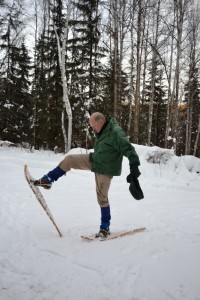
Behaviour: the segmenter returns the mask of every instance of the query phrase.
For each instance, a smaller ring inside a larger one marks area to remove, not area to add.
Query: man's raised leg
[[[57,167],[50,171],[46,174],[40,179],[35,181],[34,184],[38,186],[44,187],[46,189],[50,189],[51,187],[53,182],[56,181],[67,172],[70,171],[71,168],[75,169],[84,170],[91,170],[91,165],[89,161],[89,155],[85,154],[76,154],[72,155],[68,155],[61,161]]]

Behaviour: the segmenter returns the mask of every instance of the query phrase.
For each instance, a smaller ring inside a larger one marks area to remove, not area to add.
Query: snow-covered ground
[[[112,212],[112,223],[111,230],[116,231],[144,226],[148,229],[142,233],[106,242],[89,242],[81,240],[80,235],[97,232],[99,227],[100,211],[96,201],[94,176],[92,172],[72,170],[55,183],[50,191],[42,190],[43,194],[59,228],[63,234],[63,238],[59,237],[55,229],[25,181],[23,171],[24,164],[28,164],[33,177],[38,178],[57,165],[64,155],[45,151],[36,151],[32,153],[23,149],[4,147],[0,147],[0,300],[145,300],[200,300],[200,173],[200,159],[189,156],[179,157],[167,155],[159,156],[166,162],[161,164],[147,162],[147,158],[155,157],[159,149],[135,145],[141,161],[141,171],[140,182],[146,198],[138,202],[132,198],[129,192],[126,177],[129,172],[128,160],[124,159],[122,177],[114,177],[110,191],[110,201]],[[84,149],[75,149],[73,153],[84,153]]]

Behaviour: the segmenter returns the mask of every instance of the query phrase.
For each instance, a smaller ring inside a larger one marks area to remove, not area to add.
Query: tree
[[[74,125],[76,139],[76,143],[85,138],[85,128],[82,127],[87,114],[98,109],[101,105],[102,101],[102,95],[101,91],[102,83],[102,75],[103,69],[101,60],[105,55],[105,49],[100,44],[100,24],[101,16],[99,12],[99,0],[88,0],[86,1],[80,1],[74,4],[74,15],[75,19],[71,18],[69,22],[70,28],[72,32],[72,37],[67,40],[67,52],[68,60],[66,64],[70,88],[69,87],[70,92],[69,96],[73,111],[73,113],[77,116],[73,125]]]
[[[151,81],[151,93],[149,107],[149,116],[148,131],[148,135],[147,144],[150,145],[151,139],[152,122],[153,116],[153,104],[155,96],[155,86],[156,74],[157,64],[158,58],[157,60],[158,36],[159,32],[160,14],[160,0],[158,0],[158,1],[156,4],[156,12],[154,16],[153,17],[153,28],[155,28],[155,32],[153,32],[152,43],[151,42],[152,52],[152,58]]]
[[[22,23],[20,20],[21,12],[21,8],[17,3],[11,6],[4,17],[1,37],[2,63],[0,67],[0,71],[1,81],[0,85],[1,89],[0,93],[1,97],[0,108],[0,115],[1,123],[0,127],[1,131],[1,138],[10,140],[10,141],[18,143],[23,142],[30,142],[30,136],[31,128],[30,124],[32,104],[29,89],[30,83],[29,72],[31,68],[30,58],[24,42],[21,42],[20,36]]]
[[[177,137],[178,119],[178,111],[179,97],[180,89],[179,91],[180,83],[180,69],[181,71],[180,62],[182,50],[183,27],[185,19],[185,15],[188,9],[189,4],[191,0],[175,0],[174,3],[174,11],[176,27],[177,34],[176,41],[176,55],[175,70],[173,88],[172,94],[172,98],[173,104],[171,108],[171,121],[172,135],[175,139]],[[176,149],[176,143],[175,145],[175,151]]]
[[[67,139],[65,128],[65,114],[63,109],[62,114],[62,128],[64,140],[65,148],[65,153],[66,153],[71,149],[72,139],[72,111],[71,106],[68,95],[68,88],[65,64],[66,66],[66,45],[68,38],[68,31],[69,21],[71,10],[71,0],[69,0],[68,3],[68,11],[67,16],[65,22],[63,35],[62,33],[61,35],[62,23],[61,17],[62,13],[62,2],[58,0],[58,4],[59,12],[57,15],[60,19],[60,24],[58,24],[53,20],[54,23],[54,28],[56,36],[58,49],[59,64],[60,68],[62,81],[63,91],[63,106],[65,107],[68,118],[68,137]],[[55,19],[54,12],[53,10],[53,19],[54,19]],[[59,27],[59,32],[58,30]]]
[[[135,86],[134,105],[134,117],[133,138],[133,142],[138,143],[139,133],[139,120],[140,100],[140,96],[141,76],[141,70],[142,56],[142,52],[143,36],[144,30],[143,26],[145,25],[144,18],[144,5],[143,0],[138,0],[137,2],[136,0],[138,10],[136,24],[136,82]]]
[[[186,112],[186,125],[185,148],[185,154],[190,154],[194,153],[194,146],[198,129],[199,118],[200,104],[200,91],[199,72],[199,68],[198,58],[200,53],[198,53],[198,26],[200,22],[198,11],[192,9],[190,13],[190,17],[188,22],[189,38],[188,36],[189,42],[189,61],[188,76],[188,80],[185,86],[185,90]]]
[[[37,149],[43,147],[49,149],[54,149],[56,146],[65,151],[66,151],[66,143],[63,141],[62,126],[63,98],[63,92],[61,88],[62,84],[61,69],[60,70],[59,60],[58,41],[56,35],[62,36],[64,20],[62,10],[62,3],[58,0],[50,10],[48,5],[44,7],[43,18],[44,21],[42,30],[36,43],[34,78],[33,92],[35,104],[35,116],[34,120],[35,126],[35,145]]]

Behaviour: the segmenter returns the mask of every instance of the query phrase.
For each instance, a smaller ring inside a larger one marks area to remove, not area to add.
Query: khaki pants
[[[90,170],[91,172],[91,164],[89,161],[89,155],[87,154],[76,154],[74,155],[68,155],[59,163],[59,167],[64,171],[66,172],[70,171],[71,168],[81,170]],[[101,174],[95,173],[96,191],[98,203],[99,203],[100,207],[106,207],[109,205],[108,194],[109,189],[111,182],[112,176],[103,175]]]

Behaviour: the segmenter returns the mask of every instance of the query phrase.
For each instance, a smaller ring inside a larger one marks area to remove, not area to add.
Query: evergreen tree
[[[70,101],[72,105],[73,113],[75,117],[73,126],[74,130],[74,141],[75,143],[79,142],[85,138],[85,129],[83,125],[83,120],[85,120],[86,113],[89,112],[95,111],[102,105],[102,95],[101,91],[102,83],[102,75],[103,67],[100,59],[105,56],[105,50],[100,45],[100,33],[99,29],[100,23],[99,4],[98,0],[83,0],[74,4],[79,18],[71,20],[69,24],[70,24],[72,31],[72,38],[68,40],[68,46],[67,44],[68,53],[67,70],[70,82]]]
[[[34,103],[34,119],[33,123],[34,129],[34,145],[35,149],[39,149],[46,146],[46,140],[48,129],[48,91],[47,93],[48,87],[47,77],[46,75],[47,47],[45,47],[45,37],[44,32],[40,37],[36,46],[36,58],[34,68],[34,80],[33,84],[32,95]]]
[[[104,71],[102,81],[103,85],[102,89],[102,100],[103,98],[102,104],[100,109],[107,115],[113,116],[114,93],[114,80],[115,76],[114,72],[114,62],[113,57],[115,56],[111,56],[107,67],[104,67]],[[129,91],[128,74],[122,70],[121,69],[120,90],[119,92],[120,96],[120,100],[118,104],[118,116],[117,120],[125,131],[127,131],[127,127],[129,118],[129,110],[130,108],[128,99],[129,93]]]
[[[20,43],[19,40],[19,30],[21,23],[19,19],[20,11],[18,7],[12,6],[4,18],[4,25],[1,31],[0,42],[2,61],[0,68],[0,133],[0,138],[2,139],[11,141],[17,143],[26,142],[30,142],[30,129],[31,103],[31,99],[29,91],[30,82],[29,73],[31,67],[30,58],[24,42]]]
[[[57,41],[54,26],[56,26],[58,35],[62,34],[63,22],[62,5],[62,1],[54,1],[54,6],[51,7],[53,20],[49,18],[48,30],[44,28],[36,46],[36,51],[35,74],[34,76],[35,80],[33,88],[34,102],[35,109],[34,110],[35,146],[37,149],[41,148],[54,149],[56,146],[63,150],[64,149],[61,125],[61,118],[63,107],[62,99],[61,76],[59,65]]]
[[[31,97],[29,91],[30,82],[29,77],[29,71],[31,67],[30,62],[30,58],[28,54],[27,50],[23,42],[21,48],[13,46],[10,49],[10,68],[7,73],[7,77],[3,79],[4,84],[1,86],[2,90],[4,106],[3,105],[2,116],[3,125],[2,132],[2,139],[9,140],[16,143],[27,142],[31,142],[31,124],[30,122],[31,118],[32,106]]]

